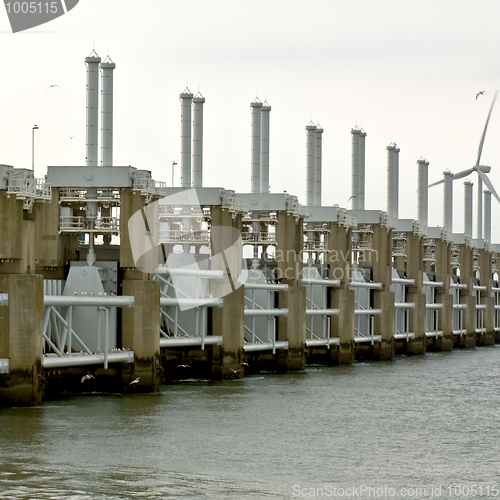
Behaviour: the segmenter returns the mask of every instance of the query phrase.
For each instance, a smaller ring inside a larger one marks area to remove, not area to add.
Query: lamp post
[[[174,187],[174,166],[178,164],[174,161],[172,161],[172,187]]]
[[[34,174],[35,169],[34,164],[34,138],[35,130],[37,130],[40,128],[36,125],[35,124],[32,128],[32,164],[33,176]]]

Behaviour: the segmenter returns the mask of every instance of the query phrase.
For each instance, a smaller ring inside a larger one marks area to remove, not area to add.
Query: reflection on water
[[[328,486],[377,485],[397,488],[476,483],[486,485],[500,484],[497,452],[500,448],[499,418],[500,398],[500,347],[398,358],[393,362],[365,362],[346,367],[310,367],[301,373],[255,375],[241,380],[217,382],[192,382],[162,387],[160,395],[94,395],[63,398],[45,403],[41,408],[0,409],[0,497],[11,499],[51,499],[178,498],[187,499],[294,498],[294,487],[313,488]]]

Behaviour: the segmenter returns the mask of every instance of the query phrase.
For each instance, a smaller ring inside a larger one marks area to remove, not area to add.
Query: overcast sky
[[[351,128],[357,126],[366,130],[366,208],[386,210],[387,145],[394,141],[400,147],[400,218],[416,218],[417,160],[422,156],[429,161],[429,181],[439,180],[445,168],[455,172],[474,166],[481,135],[494,92],[500,85],[500,2],[496,0],[405,0],[311,1],[281,0],[253,1],[83,0],[66,15],[32,30],[12,35],[5,10],[0,9],[1,79],[0,163],[27,168],[31,167],[31,128],[37,123],[35,146],[36,177],[44,177],[47,165],[83,165],[85,161],[85,59],[94,48],[103,60],[108,54],[116,64],[114,84],[114,164],[151,170],[155,180],[171,183],[171,161],[180,162],[180,94],[187,85],[193,93],[200,91],[206,99],[204,111],[204,186],[220,186],[242,192],[250,192],[250,102],[257,96],[271,105],[270,179],[271,191],[296,194],[305,205],[306,126],[311,120],[323,126],[323,204],[350,208]],[[490,178],[500,193],[500,101],[490,121],[481,163],[493,166]],[[463,232],[463,179],[454,183],[454,232]],[[431,190],[429,226],[442,225],[442,185]],[[493,241],[500,244],[500,204],[493,199]],[[483,89],[487,92],[476,100],[476,94]]]

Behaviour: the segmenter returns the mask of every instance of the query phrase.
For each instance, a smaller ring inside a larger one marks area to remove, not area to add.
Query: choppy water
[[[97,395],[58,399],[33,409],[0,409],[0,498],[13,499],[269,499],[347,497],[348,493],[373,498],[433,498],[441,489],[441,498],[500,497],[500,346],[413,357],[399,357],[393,362],[358,363],[349,367],[310,367],[302,373],[254,375],[239,381],[191,382],[163,387],[160,395]]]

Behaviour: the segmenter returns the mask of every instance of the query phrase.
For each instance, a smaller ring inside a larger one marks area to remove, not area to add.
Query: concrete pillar
[[[331,309],[340,309],[340,315],[331,317],[330,327],[331,326],[330,334],[331,338],[340,338],[340,345],[336,348],[332,346],[331,351],[331,358],[334,363],[341,364],[350,364],[354,362],[355,356],[355,344],[354,340],[355,334],[354,309],[354,290],[349,290],[349,285],[351,278],[351,245],[352,229],[336,223],[331,223],[328,242],[329,252],[325,254],[325,259],[330,271],[330,278],[340,280],[340,286],[328,288],[330,296]]]
[[[129,188],[121,189],[120,198],[120,267],[126,269],[124,277],[131,279],[143,279],[147,277],[145,274],[136,270],[136,263],[134,259],[130,242],[134,235],[129,235],[129,226],[128,228],[129,219],[137,212],[141,210],[145,207],[145,199],[139,192]]]
[[[289,350],[279,351],[278,366],[279,370],[300,370],[305,368],[306,356],[306,317],[305,313],[306,305],[306,291],[304,286],[299,285],[303,267],[301,256],[303,241],[302,218],[296,220],[294,214],[283,212],[278,213],[277,237],[278,275],[281,279],[281,283],[288,285],[288,291],[278,293],[278,304],[280,308],[288,308],[289,317],[278,317],[278,341],[289,341]]]
[[[157,392],[161,381],[159,373],[160,361],[160,289],[158,281],[148,280],[137,280],[127,279],[122,282],[122,294],[134,296],[134,307],[122,308],[122,347],[134,351],[134,363],[130,370],[123,372],[123,383],[127,384],[139,377],[138,383],[134,384],[134,391],[139,392]]]
[[[486,309],[483,313],[484,328],[486,328],[486,332],[479,337],[479,345],[493,345],[495,340],[494,321],[495,316],[494,299],[492,296],[492,253],[484,249],[481,249],[479,261],[480,269],[480,282],[481,286],[486,286],[486,290],[481,292],[481,304],[486,304]]]
[[[374,355],[382,360],[393,360],[395,353],[395,342],[394,338],[395,322],[394,293],[389,291],[392,279],[392,230],[379,224],[373,224],[373,231],[372,244],[373,250],[370,257],[370,262],[373,267],[373,281],[382,284],[381,290],[374,290],[374,309],[382,309],[382,314],[374,316],[374,335],[380,335],[382,338],[381,342],[374,350]]]
[[[419,234],[407,232],[407,278],[415,280],[415,284],[407,287],[407,294],[406,301],[415,303],[414,309],[409,309],[409,327],[410,331],[415,333],[414,339],[409,340],[407,344],[407,352],[410,354],[424,354],[426,350],[426,301],[425,296],[422,292],[423,276],[423,256],[424,252],[423,245],[423,238]]]
[[[233,287],[233,292],[223,296],[223,308],[213,308],[212,313],[214,334],[222,336],[223,340],[222,346],[212,346],[212,373],[214,378],[241,378],[243,374],[244,336],[244,286]],[[211,207],[211,227],[222,227],[235,228],[241,231],[241,216],[237,216],[234,222],[228,209],[220,207]],[[220,247],[222,251],[232,245],[231,231],[221,231]],[[228,276],[227,269],[223,269],[226,280]],[[238,277],[232,276],[233,281]]]
[[[42,352],[43,332],[42,328],[43,314],[43,278],[39,275],[17,274],[0,274],[0,293],[8,293],[8,305],[0,307],[0,358],[9,358],[9,374],[0,374],[0,403],[12,404],[18,406],[30,406],[41,405],[43,398],[43,381]]]
[[[441,288],[437,288],[436,293],[436,303],[443,304],[443,308],[438,313],[438,330],[442,331],[443,335],[437,339],[435,344],[436,350],[445,351],[451,351],[453,348],[454,340],[452,331],[453,329],[453,297],[449,293],[449,289]]]
[[[467,330],[466,335],[460,337],[458,343],[459,347],[465,347],[470,348],[475,347],[476,342],[475,323],[476,312],[475,305],[475,296],[473,292],[473,249],[465,244],[460,245],[460,283],[468,285],[466,289],[460,290],[460,304],[466,304],[467,308],[463,312],[463,328]]]
[[[23,201],[17,199],[15,195],[8,197],[6,191],[0,191],[0,273],[10,274],[25,273],[35,273],[35,212],[30,213],[23,210]]]
[[[451,259],[450,244],[442,239],[436,239],[436,262],[435,266],[436,282],[443,282],[443,286],[436,288],[436,302],[444,305],[438,313],[438,329],[442,331],[443,335],[436,344],[436,348],[445,351],[452,351],[454,341],[453,330],[453,297],[449,294],[450,286],[450,269]]]
[[[64,279],[64,268],[67,262],[78,260],[79,235],[73,234],[59,234],[60,206],[59,207],[60,192],[58,188],[52,188],[52,199],[50,203],[38,203],[32,208],[35,215],[36,222],[35,235],[35,251],[36,273],[43,275],[44,279]]]

